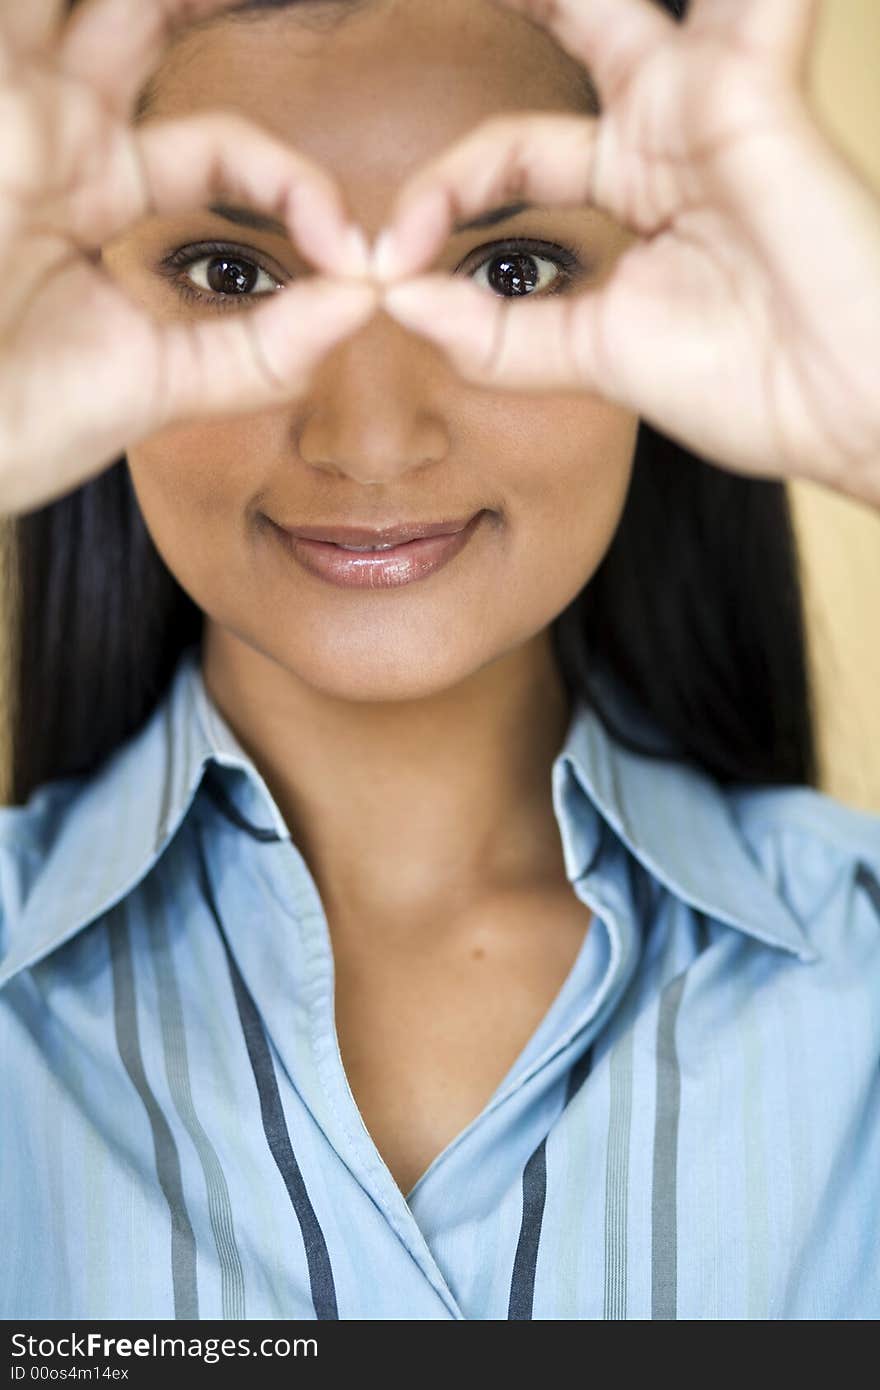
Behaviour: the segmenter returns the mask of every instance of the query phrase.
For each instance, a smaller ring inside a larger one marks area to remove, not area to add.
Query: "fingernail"
[[[399,208],[388,226],[381,231],[374,248],[373,273],[377,278],[386,282],[410,275],[428,263],[445,237],[450,221],[449,196],[442,186],[425,191],[411,198],[405,207]]]
[[[330,315],[345,318],[350,315],[355,316],[364,312],[372,305],[377,306],[379,302],[379,294],[375,287],[365,283],[330,282],[324,290],[323,305],[324,311]]]
[[[346,273],[356,277],[367,277],[371,272],[371,253],[365,234],[359,226],[352,224],[347,227],[344,238],[344,268]]]
[[[372,270],[375,276],[383,281],[393,278],[397,268],[398,256],[398,246],[392,229],[385,229],[380,234],[375,244],[373,253]]]
[[[409,282],[394,286],[384,291],[383,303],[393,314],[407,324],[420,324],[430,319],[437,306],[436,290],[430,286],[413,282]]]

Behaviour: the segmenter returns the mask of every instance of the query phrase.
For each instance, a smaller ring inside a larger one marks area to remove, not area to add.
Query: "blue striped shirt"
[[[326,916],[312,877],[262,777],[207,694],[192,647],[149,721],[93,775],[45,783],[24,806],[0,808],[0,1233],[0,1318],[82,1319],[659,1319],[878,1318],[880,1307],[880,819],[805,787],[727,789],[678,757],[635,754],[580,701],[552,770],[552,799],[572,892],[595,913],[573,967],[544,1018],[486,1105],[403,1194],[377,1151],[348,1087],[333,1022],[334,971]]]

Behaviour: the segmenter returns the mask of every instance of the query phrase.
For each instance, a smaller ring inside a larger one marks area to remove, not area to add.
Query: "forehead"
[[[148,88],[146,111],[151,116],[180,115],[220,105],[243,113],[332,169],[348,185],[398,179],[484,118],[502,111],[589,111],[592,91],[587,71],[533,23],[486,0],[311,0],[243,15],[219,15],[184,32],[173,44]]]

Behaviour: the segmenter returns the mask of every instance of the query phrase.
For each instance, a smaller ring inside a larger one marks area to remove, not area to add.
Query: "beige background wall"
[[[820,488],[798,483],[790,488],[804,560],[814,679],[818,700],[823,789],[852,805],[880,813],[880,514]],[[880,191],[880,0],[824,0],[816,35],[810,75],[811,102],[818,123],[861,172]]]
[[[880,813],[880,514],[811,485],[797,483],[791,487],[795,519],[803,551],[813,672],[818,704],[822,785],[825,791],[854,806]],[[856,168],[880,190],[880,0],[824,0],[816,33],[810,73],[811,102],[820,125]],[[0,779],[5,800],[5,750],[0,737]]]

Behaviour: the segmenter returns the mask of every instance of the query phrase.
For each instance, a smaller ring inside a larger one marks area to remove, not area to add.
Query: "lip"
[[[344,545],[359,546],[397,544],[417,539],[452,534],[462,531],[473,518],[473,513],[463,518],[430,523],[397,524],[379,528],[344,526],[330,528],[320,527],[281,527],[296,538]]]
[[[423,528],[404,527],[390,528],[378,533],[355,528],[320,529],[320,536],[340,536],[340,543],[314,538],[315,528],[298,528],[295,533],[272,523],[272,527],[287,551],[305,569],[313,575],[339,587],[377,589],[398,587],[422,579],[444,567],[466,546],[488,513],[484,508],[465,522],[439,523]],[[341,543],[355,545],[382,544],[395,539],[395,531],[420,530],[420,535],[394,545],[391,549],[373,554],[348,552],[340,548]]]

